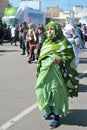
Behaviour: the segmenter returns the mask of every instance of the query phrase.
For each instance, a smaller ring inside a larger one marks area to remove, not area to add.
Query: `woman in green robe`
[[[62,32],[61,27],[57,22],[49,22],[46,26],[46,31],[47,37],[43,44],[41,49],[40,54],[38,61],[37,68],[37,80],[35,88],[38,104],[40,110],[45,110],[44,120],[45,119],[50,119],[51,116],[53,116],[53,118],[50,124],[50,128],[54,128],[58,126],[59,124],[59,115],[63,115],[66,116],[68,112],[68,97],[78,96],[78,82],[79,84],[78,74],[76,70],[75,63],[75,58],[72,46],[71,45],[67,39],[64,36]]]

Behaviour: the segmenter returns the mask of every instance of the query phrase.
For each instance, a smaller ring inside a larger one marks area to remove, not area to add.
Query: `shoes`
[[[23,55],[25,55],[25,53],[20,54]]]
[[[47,120],[51,119],[52,113],[45,113],[43,117],[43,119]]]
[[[0,44],[1,45],[2,45],[1,41]]]
[[[35,59],[35,63],[37,63],[37,59]]]
[[[51,129],[55,128],[59,126],[59,115],[56,116],[55,115],[52,121],[51,120],[50,127]]]
[[[28,60],[28,63],[31,63],[31,60]]]
[[[52,129],[58,127],[59,125],[59,121],[54,119],[53,119],[50,124],[50,128]]]
[[[27,57],[28,57],[28,54],[24,55]]]

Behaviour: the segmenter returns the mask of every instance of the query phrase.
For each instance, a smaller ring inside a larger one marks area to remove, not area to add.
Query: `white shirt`
[[[11,37],[15,37],[15,29],[17,28],[13,27],[11,29]]]

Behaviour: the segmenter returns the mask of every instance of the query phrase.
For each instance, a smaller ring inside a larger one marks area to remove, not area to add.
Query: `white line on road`
[[[18,115],[11,119],[7,122],[3,124],[0,128],[0,130],[6,130],[13,125],[22,118],[28,114],[32,111],[37,107],[37,103],[34,104],[20,113]]]
[[[23,111],[17,115],[13,118],[11,119],[7,122],[3,124],[0,128],[0,130],[6,130],[13,125],[18,121],[28,114],[36,108],[37,108],[37,103],[34,104]],[[80,78],[84,76],[82,75],[85,75],[87,72],[87,71],[84,71],[83,73],[79,75]]]
[[[83,73],[79,75],[79,78],[82,78],[86,73],[87,75],[87,71],[84,71]]]

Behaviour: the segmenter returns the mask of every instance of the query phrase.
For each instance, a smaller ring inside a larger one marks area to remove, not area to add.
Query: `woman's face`
[[[40,29],[38,29],[38,33],[41,34],[42,32],[42,30]]]
[[[55,33],[55,30],[52,28],[47,28],[47,35],[49,36]]]

